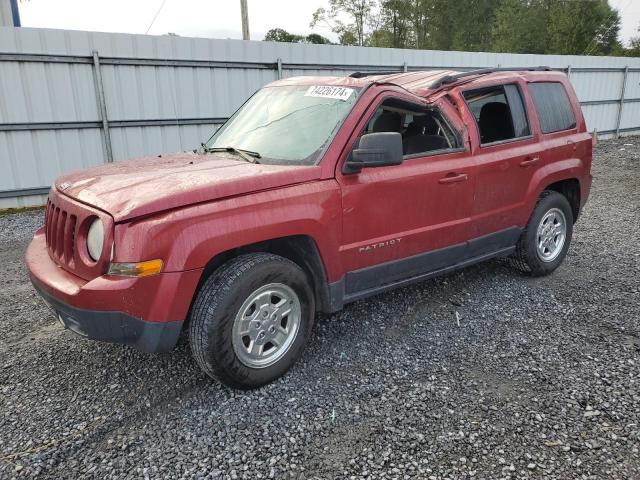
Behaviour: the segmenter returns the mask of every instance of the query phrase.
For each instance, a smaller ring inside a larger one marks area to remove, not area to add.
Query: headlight
[[[97,217],[92,223],[89,228],[87,236],[87,249],[90,256],[92,260],[97,261],[99,260],[102,252],[104,241],[104,229],[102,221]]]

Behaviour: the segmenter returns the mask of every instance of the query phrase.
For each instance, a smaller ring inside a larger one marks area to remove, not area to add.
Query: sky
[[[22,25],[26,27],[60,28],[66,29],[151,34],[160,35],[171,32],[183,36],[222,38],[241,38],[240,11],[240,0],[20,0],[19,6]],[[269,29],[279,27],[297,34],[319,33],[337,42],[337,37],[325,26],[309,27],[313,12],[318,8],[327,5],[327,0],[248,0],[251,40],[261,40]],[[640,0],[609,0],[610,4],[620,12],[622,19],[620,38],[624,43],[638,33],[637,29],[640,24]]]

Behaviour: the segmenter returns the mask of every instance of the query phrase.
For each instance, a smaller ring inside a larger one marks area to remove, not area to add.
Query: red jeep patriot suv
[[[535,276],[555,271],[567,253],[575,220],[590,194],[592,146],[576,96],[565,74],[541,67],[521,70],[496,69],[467,72],[433,71],[386,74],[354,74],[349,77],[299,77],[273,82],[257,92],[196,152],[152,157],[105,165],[63,176],[53,184],[46,207],[45,225],[36,232],[25,256],[32,282],[68,329],[92,339],[129,344],[149,352],[172,350],[182,330],[187,329],[193,356],[207,374],[237,388],[256,388],[282,375],[299,358],[312,329],[315,312],[337,312],[346,303],[495,257],[513,255],[517,264]]]

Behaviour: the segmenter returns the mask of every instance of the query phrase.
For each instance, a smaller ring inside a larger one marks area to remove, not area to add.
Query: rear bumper
[[[119,277],[104,275],[88,281],[66,271],[57,265],[50,257],[47,250],[43,231],[39,230],[35,235],[26,252],[26,263],[32,283],[41,296],[50,304],[65,327],[89,339],[132,345],[146,352],[158,352],[170,350],[176,343],[200,277],[202,269],[180,272],[169,272],[141,278]]]
[[[153,353],[170,351],[175,345],[181,332],[183,321],[155,322],[148,322],[117,311],[100,311],[76,308],[60,301],[42,290],[37,283],[33,282],[34,287],[43,298],[53,309],[58,319],[64,327],[83,337],[93,340],[131,345],[145,352]]]

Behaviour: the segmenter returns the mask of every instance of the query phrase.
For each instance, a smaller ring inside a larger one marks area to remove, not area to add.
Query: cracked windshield
[[[254,152],[260,155],[260,163],[311,165],[317,162],[321,153],[330,140],[334,132],[351,109],[357,98],[357,89],[352,88],[316,85],[268,87],[259,91],[248,100],[225,125],[218,130],[207,143],[207,149],[230,148]]]

